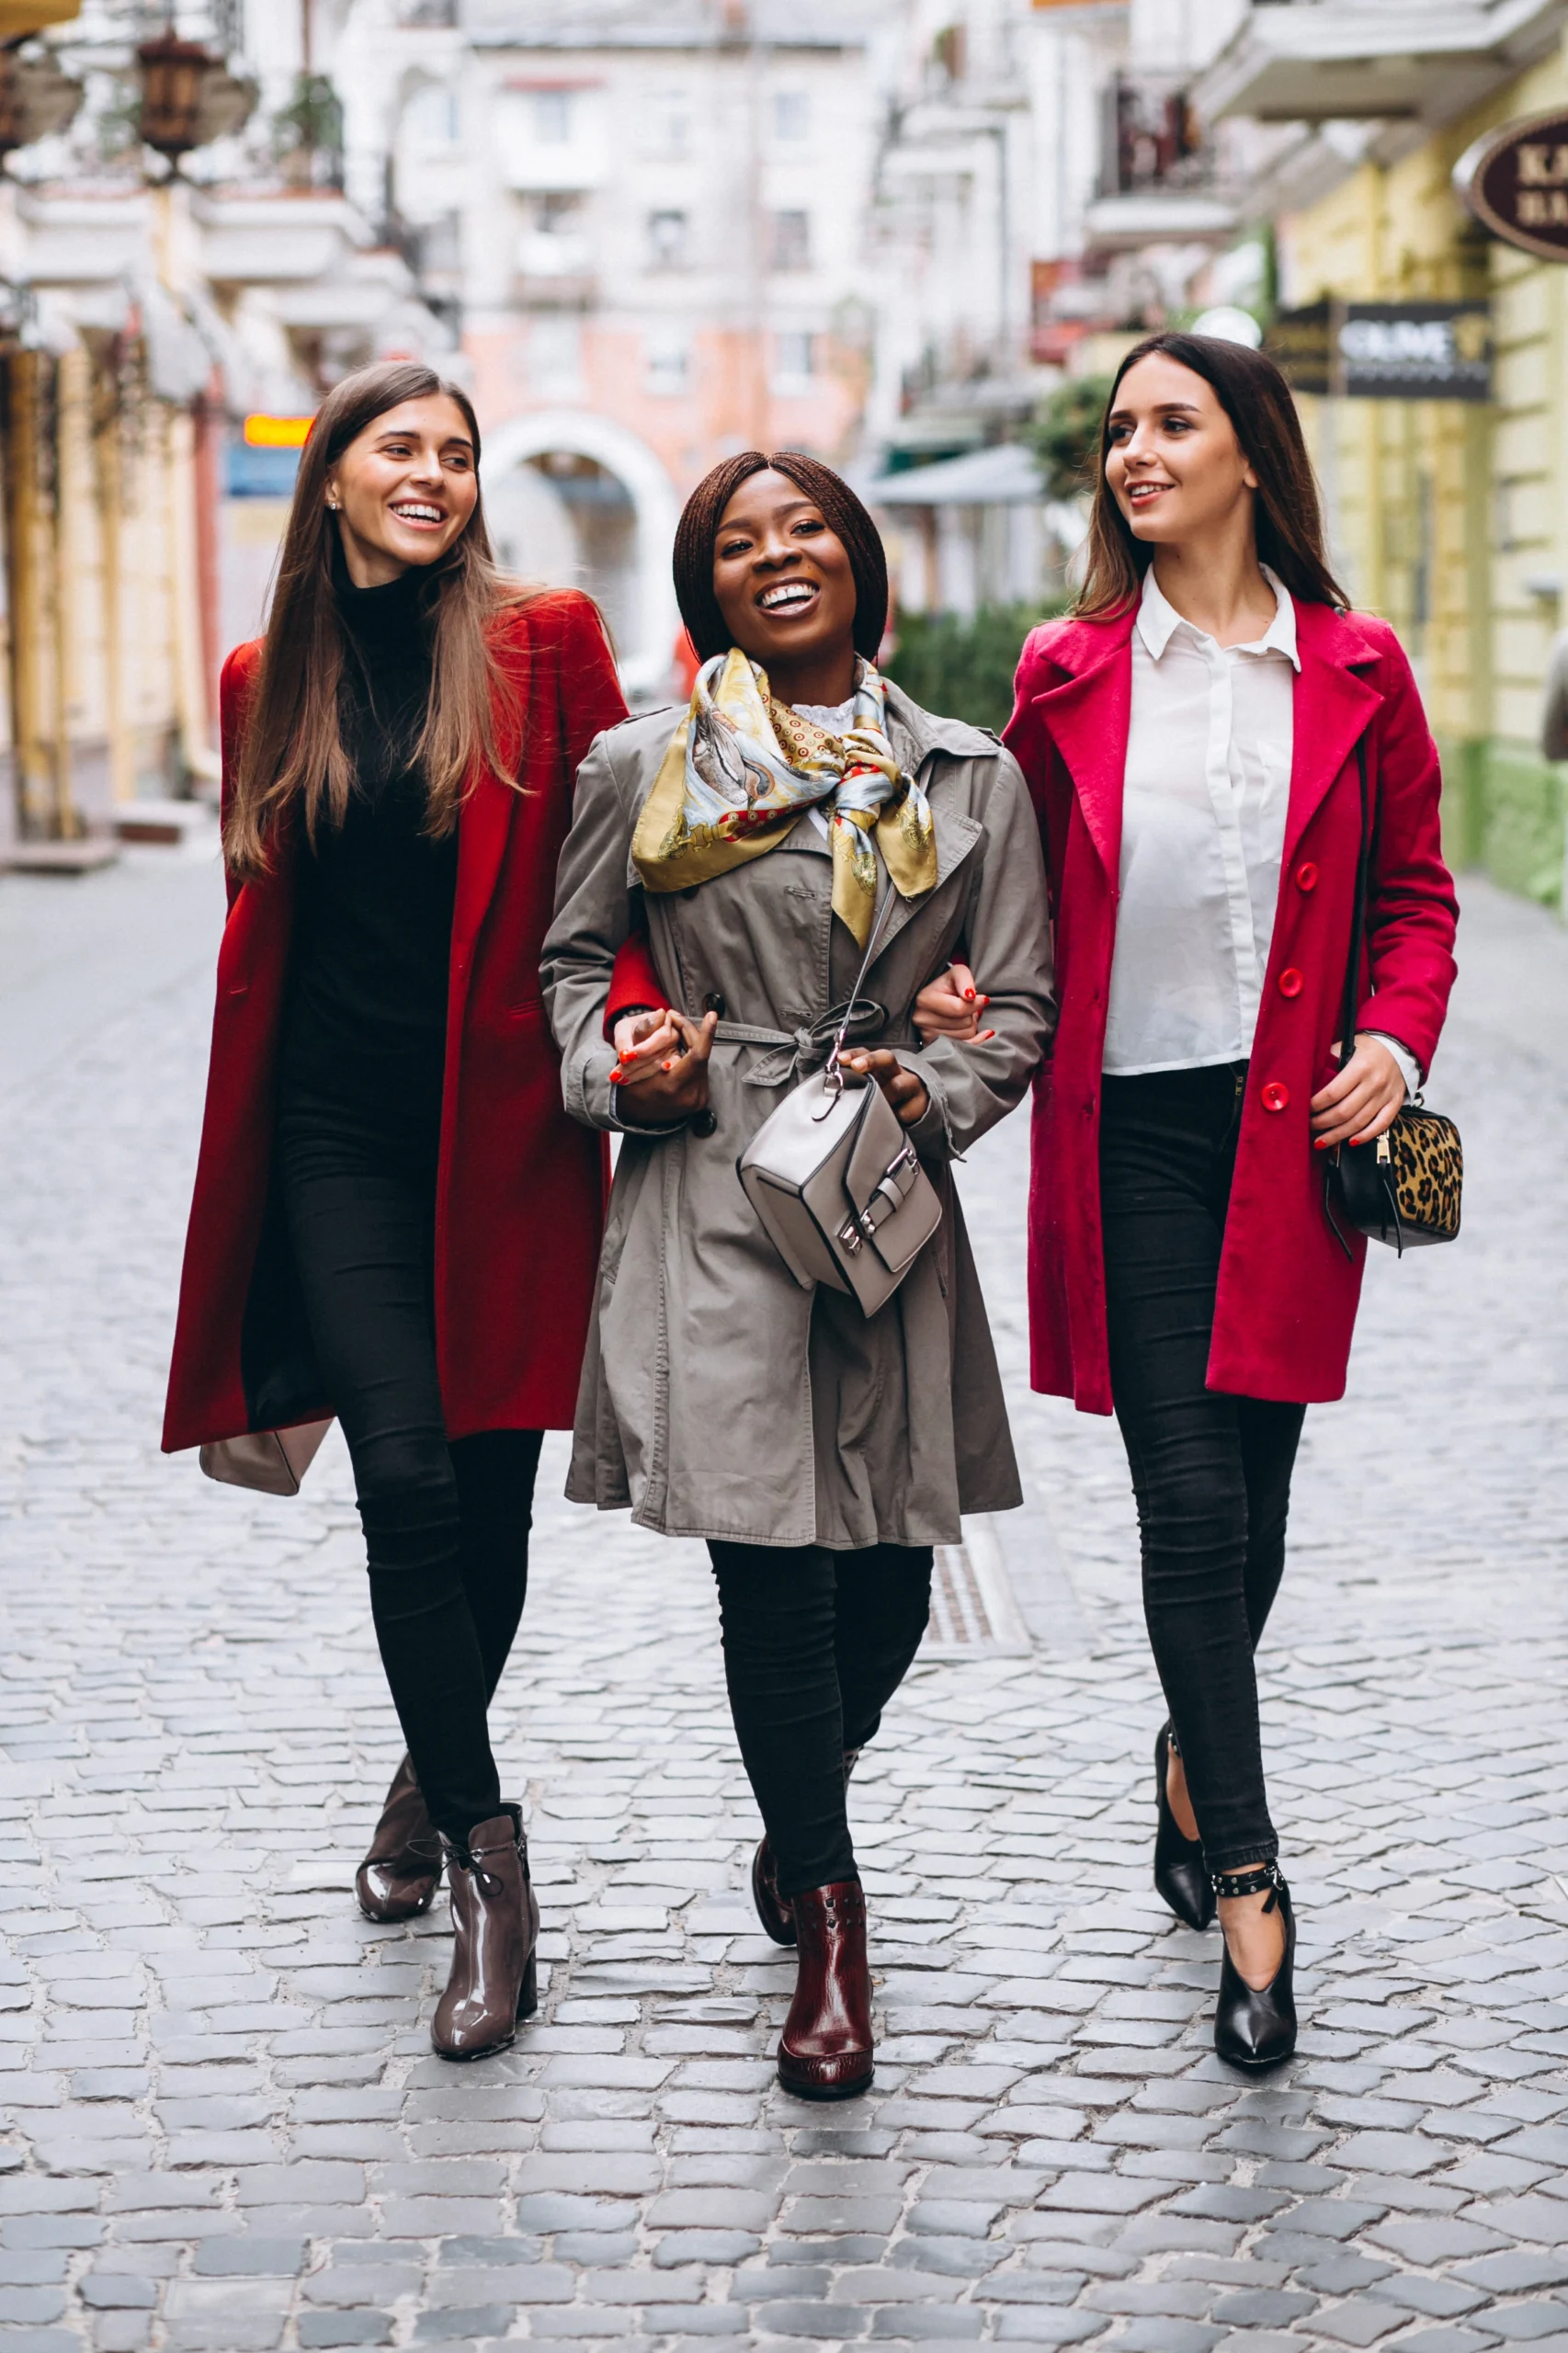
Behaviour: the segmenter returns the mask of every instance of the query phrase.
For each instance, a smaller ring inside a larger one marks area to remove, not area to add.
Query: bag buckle
[[[852,1258],[863,1248],[862,1219],[852,1213],[836,1233],[835,1238]]]

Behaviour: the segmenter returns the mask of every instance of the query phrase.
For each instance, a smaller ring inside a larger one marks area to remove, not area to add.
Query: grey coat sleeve
[[[554,917],[542,948],[541,971],[544,1002],[562,1062],[562,1097],[567,1113],[586,1125],[621,1132],[627,1124],[617,1119],[609,1076],[617,1057],[602,1033],[615,958],[631,928],[628,868],[633,813],[616,769],[610,735],[597,736],[577,773],[573,819],[558,869]]]
[[[989,1001],[984,1022],[996,1035],[983,1045],[937,1038],[915,1052],[900,1049],[901,1059],[919,1072],[931,1096],[931,1108],[910,1132],[923,1156],[937,1159],[962,1153],[1018,1103],[1034,1075],[1056,1024],[1052,952],[1045,873],[1037,823],[1021,771],[1010,754],[1003,754],[984,813],[983,859],[970,904],[965,928],[969,962]]]

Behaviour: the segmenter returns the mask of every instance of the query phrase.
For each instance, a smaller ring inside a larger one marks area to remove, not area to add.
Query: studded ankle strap
[[[1233,1899],[1268,1892],[1269,1899],[1263,1908],[1266,1913],[1273,1911],[1278,1894],[1286,1890],[1286,1883],[1276,1862],[1272,1859],[1252,1869],[1230,1872],[1216,1871],[1210,1874],[1211,1886],[1217,1898]]]

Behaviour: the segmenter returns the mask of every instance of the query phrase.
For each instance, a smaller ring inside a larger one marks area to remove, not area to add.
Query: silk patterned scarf
[[[876,909],[878,849],[894,886],[907,899],[930,891],[938,878],[930,804],[917,781],[902,771],[886,733],[885,685],[873,665],[858,658],[851,724],[835,735],[773,699],[765,670],[734,647],[701,666],[687,713],[673,736],[635,829],[631,859],[648,891],[665,893],[707,881],[778,846],[808,807],[824,807],[833,860],[833,907],[864,949]]]

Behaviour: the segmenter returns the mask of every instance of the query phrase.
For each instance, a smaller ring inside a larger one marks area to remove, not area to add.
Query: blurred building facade
[[[452,306],[484,429],[486,504],[504,560],[525,575],[576,578],[605,605],[632,691],[663,691],[677,631],[667,556],[680,502],[718,458],[746,447],[801,446],[845,463],[857,454],[870,369],[875,302],[865,233],[877,135],[871,46],[894,12],[875,0],[472,0],[456,7],[366,3],[349,10],[337,51],[350,175],[369,200],[378,176],[431,299]]]
[[[202,0],[172,10],[125,0],[9,0],[0,64],[0,395],[4,402],[4,662],[0,664],[0,861],[51,865],[93,862],[119,834],[167,832],[178,814],[163,804],[216,781],[216,683],[222,652],[256,627],[293,460],[272,466],[243,440],[246,415],[308,415],[333,373],[378,353],[449,347],[449,331],[417,298],[409,263],[382,244],[377,221],[345,197],[335,108],[311,74],[314,11]]]
[[[1085,501],[1039,454],[1051,400],[1100,378],[1148,328],[1227,316],[1233,332],[1267,335],[1321,304],[1472,303],[1489,315],[1495,355],[1490,401],[1301,391],[1339,572],[1355,598],[1397,623],[1416,661],[1446,755],[1455,852],[1542,898],[1561,894],[1566,800],[1535,738],[1548,650],[1568,616],[1568,464],[1559,421],[1568,355],[1568,272],[1488,235],[1452,190],[1455,162],[1487,130],[1568,104],[1567,0],[0,0],[0,31],[53,17],[41,39],[0,53],[0,385],[5,409],[6,660],[0,667],[0,847],[113,831],[130,801],[211,784],[217,663],[260,622],[296,459],[245,441],[246,416],[305,417],[343,371],[376,356],[426,357],[472,385],[484,428],[486,499],[504,560],[524,576],[582,583],[605,604],[634,695],[669,690],[677,633],[667,553],[682,499],[709,465],[741,447],[801,445],[841,465],[879,505],[903,613],[1027,609],[1068,586]],[[174,171],[144,137],[142,44],[168,24],[213,60],[215,108]]]
[[[1392,620],[1415,662],[1445,758],[1445,830],[1457,863],[1483,866],[1513,889],[1561,902],[1568,810],[1562,774],[1539,749],[1543,683],[1553,638],[1568,619],[1568,453],[1562,416],[1568,376],[1568,260],[1536,257],[1486,233],[1455,191],[1454,167],[1483,134],[1543,112],[1568,115],[1568,6],[1561,0],[1478,0],[1435,10],[1414,0],[1387,0],[1376,10],[1324,0],[1250,10],[1196,89],[1210,118],[1256,126],[1256,166],[1243,192],[1249,211],[1277,223],[1279,300],[1294,310],[1324,300],[1403,305],[1476,301],[1490,309],[1494,361],[1490,402],[1304,396],[1301,403],[1326,500],[1335,562],[1354,599]]]

